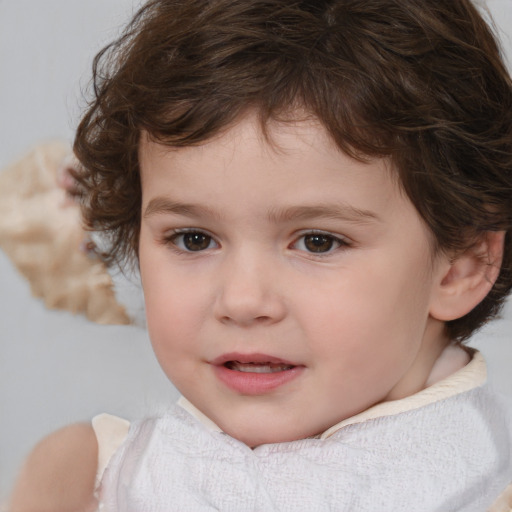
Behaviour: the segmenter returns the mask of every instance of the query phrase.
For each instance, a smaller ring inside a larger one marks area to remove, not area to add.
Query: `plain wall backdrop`
[[[40,301],[31,297],[27,282],[19,276],[5,255],[0,250],[0,504],[5,496],[24,457],[37,440],[51,431],[71,422],[86,421],[101,411],[132,418],[177,398],[177,393],[157,365],[144,330],[136,327],[101,327],[69,313],[46,310]],[[139,4],[139,0],[0,0],[0,169],[26,152],[31,146],[46,140],[59,139],[72,140],[74,128],[84,105],[82,94],[88,83],[92,59],[95,53],[117,33]],[[512,308],[509,302],[502,319],[486,327],[473,341],[486,355],[496,386],[512,397]],[[504,49],[512,61],[512,0],[488,0],[488,4],[499,27]]]

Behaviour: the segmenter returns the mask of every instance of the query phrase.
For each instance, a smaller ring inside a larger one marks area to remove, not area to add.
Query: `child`
[[[96,418],[93,426],[72,426],[46,439],[31,455],[14,493],[12,510],[184,511],[285,511],[460,511],[507,510],[507,487],[512,481],[512,427],[505,407],[487,384],[482,356],[461,343],[498,312],[512,285],[512,87],[492,34],[469,0],[155,0],[145,4],[121,38],[99,54],[95,62],[95,99],[78,128],[74,150],[86,170],[77,177],[85,191],[84,215],[90,229],[109,234],[111,245],[105,256],[108,261],[135,261],[141,272],[150,337],[161,366],[184,397],[166,413],[131,424],[108,416]]]

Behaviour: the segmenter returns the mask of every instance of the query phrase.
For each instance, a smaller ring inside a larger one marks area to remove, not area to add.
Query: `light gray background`
[[[4,254],[0,252],[0,503],[11,485],[14,474],[30,447],[42,436],[59,427],[74,421],[87,421],[96,414],[104,411],[130,418],[175,398],[177,393],[164,377],[151,352],[145,330],[133,327],[100,327],[68,313],[45,310],[40,301],[32,298],[27,284],[16,272]],[[140,0],[0,0],[0,169],[21,155],[34,144],[54,138],[71,139],[81,108],[81,90],[87,85],[93,55],[118,32]],[[489,326],[476,337],[474,342],[487,356],[494,381],[501,390],[512,396],[512,307],[509,303],[502,319]],[[512,57],[512,0],[490,0],[488,4],[502,32],[503,46]]]

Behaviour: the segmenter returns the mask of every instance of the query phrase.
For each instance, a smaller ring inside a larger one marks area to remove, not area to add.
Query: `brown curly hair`
[[[85,170],[78,176],[85,193],[84,214],[88,228],[108,234],[110,244],[105,253],[108,261],[136,259],[140,224],[141,192],[138,158],[139,139],[143,130],[159,142],[175,147],[201,144],[253,109],[258,111],[263,130],[269,120],[291,120],[302,110],[317,117],[341,149],[355,158],[390,157],[400,177],[401,185],[433,234],[438,250],[464,251],[485,231],[506,231],[504,258],[499,277],[488,297],[465,317],[446,323],[449,336],[461,342],[497,312],[512,287],[512,86],[493,33],[469,0],[203,0],[151,0],[140,9],[122,35],[97,55],[93,67],[94,96],[77,130],[74,149]]]

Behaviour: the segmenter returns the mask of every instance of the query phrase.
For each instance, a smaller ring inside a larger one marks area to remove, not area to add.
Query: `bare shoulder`
[[[98,447],[95,434],[91,426],[86,424],[77,424],[66,427],[51,434],[36,445],[21,471],[11,498],[9,512],[53,512],[66,511],[83,512],[91,510],[94,505],[93,495],[98,457]]]

